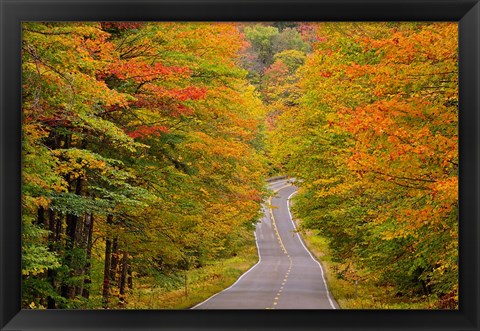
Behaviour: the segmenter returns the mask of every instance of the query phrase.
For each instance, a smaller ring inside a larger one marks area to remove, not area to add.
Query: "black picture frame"
[[[1,28],[0,191],[1,260],[0,269],[0,326],[2,330],[198,330],[332,330],[341,329],[376,330],[383,329],[440,330],[480,330],[479,244],[480,136],[480,4],[473,0],[400,0],[388,1],[364,0],[298,0],[223,0],[122,0],[116,1],[66,0],[0,0]],[[459,96],[460,104],[459,127],[459,146],[460,160],[459,177],[460,287],[459,310],[408,311],[404,310],[239,310],[213,311],[173,310],[21,310],[21,258],[21,63],[21,21],[106,21],[148,21],[452,21],[459,22]]]

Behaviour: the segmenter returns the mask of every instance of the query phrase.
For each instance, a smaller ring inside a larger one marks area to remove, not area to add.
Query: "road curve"
[[[269,188],[277,192],[270,202],[272,208],[264,206],[264,214],[255,231],[256,241],[259,254],[259,262],[246,272],[231,286],[192,308],[193,309],[338,309],[337,305],[327,288],[322,268],[306,248],[295,229],[289,209],[289,199],[296,191],[296,187],[289,184],[286,179],[269,183]]]

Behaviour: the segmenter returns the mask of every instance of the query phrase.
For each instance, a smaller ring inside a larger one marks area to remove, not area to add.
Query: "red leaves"
[[[198,87],[192,86],[185,88],[175,88],[169,89],[159,86],[151,84],[145,85],[141,94],[136,95],[137,100],[132,103],[131,106],[145,108],[156,109],[160,111],[166,112],[170,115],[175,116],[193,114],[193,110],[183,103],[190,100],[198,100],[206,98],[207,89],[204,87]]]
[[[320,72],[319,75],[326,78],[330,78],[332,76],[332,72],[330,71],[323,71],[325,72]]]
[[[35,120],[49,127],[55,127],[59,126],[64,127],[71,127],[72,125],[72,120],[74,120],[77,116],[74,114],[70,114],[66,115],[64,111],[59,110],[47,115],[40,115],[36,116]],[[29,116],[28,120],[32,120],[34,118],[31,116]]]
[[[165,133],[170,132],[168,128],[164,126],[150,126],[142,125],[144,126],[139,126],[136,130],[127,133],[132,139],[140,138],[144,139],[153,136],[159,136],[162,134],[160,133]]]
[[[145,62],[137,60],[133,60],[131,61],[119,61],[112,65],[109,71],[111,75],[113,75],[122,80],[131,79],[138,83],[143,83],[175,75],[182,76],[190,74],[190,69],[186,67],[176,67],[178,66],[167,67],[158,62],[153,65],[151,65]]]
[[[206,94],[206,88],[204,87],[199,87],[192,86],[182,89],[174,89],[168,90],[167,94],[172,98],[182,101],[191,100],[196,100],[205,98]]]
[[[203,87],[190,86],[185,88],[171,88],[169,89],[164,87],[151,84],[143,86],[144,93],[149,95],[151,97],[159,99],[180,101],[195,100],[204,99],[206,95],[207,89]]]
[[[183,88],[168,88],[158,84],[160,82],[175,81],[181,78],[188,78],[191,71],[189,67],[171,66],[165,66],[161,63],[149,64],[139,59],[126,61],[119,60],[111,64],[106,72],[97,73],[97,79],[103,80],[113,76],[120,80],[132,80],[139,85],[134,95],[136,100],[130,102],[130,106],[142,108],[150,108],[174,116],[192,114],[193,110],[183,103],[187,101],[204,99],[208,90],[204,87],[190,86]]]
[[[270,75],[274,76],[286,74],[289,72],[288,67],[281,61],[275,61],[270,67],[266,68],[264,74],[266,75]]]

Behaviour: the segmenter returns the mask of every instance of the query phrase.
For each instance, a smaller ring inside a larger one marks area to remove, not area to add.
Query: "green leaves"
[[[210,260],[229,256],[241,239],[250,236],[252,218],[260,209],[263,191],[263,160],[256,144],[264,110],[256,92],[246,79],[246,72],[237,65],[239,53],[245,42],[236,25],[228,23],[140,23],[105,22],[101,23],[24,23],[23,45],[23,166],[23,222],[42,232],[24,242],[25,267],[25,307],[92,307],[89,303],[108,302],[110,297],[126,291],[125,281],[120,281],[126,271],[146,276],[150,273],[172,274],[181,269],[196,267]],[[105,267],[102,280],[98,270]]]
[[[42,229],[39,227],[34,225],[29,222],[25,222],[22,227],[22,276],[34,276],[43,274],[50,269],[56,269],[60,267],[60,261],[56,254],[48,250],[48,248],[41,244],[44,238],[48,233],[47,231]]]

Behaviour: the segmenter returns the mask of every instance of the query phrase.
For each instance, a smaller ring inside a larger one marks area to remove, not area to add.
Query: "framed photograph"
[[[254,329],[263,330],[357,329],[480,330],[479,244],[480,98],[480,4],[475,0],[387,1],[248,1],[108,1],[0,1],[2,10],[1,157],[1,219],[0,324],[2,330],[107,329],[144,330]]]

